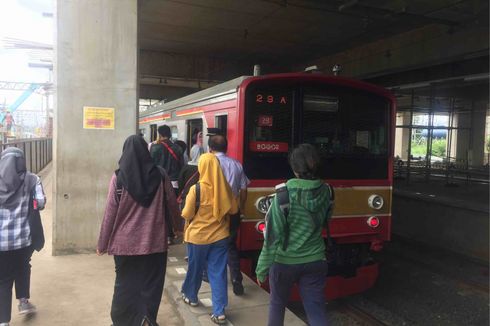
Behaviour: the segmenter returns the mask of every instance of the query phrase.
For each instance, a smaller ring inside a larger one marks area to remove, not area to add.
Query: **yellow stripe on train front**
[[[391,211],[392,189],[391,187],[367,186],[357,187],[335,188],[335,206],[333,214],[336,218],[347,217],[373,215],[389,215]],[[274,193],[274,188],[248,188],[248,195],[244,214],[246,219],[263,219],[265,214],[259,213],[255,206],[256,201],[261,197]],[[368,198],[374,194],[375,194],[383,197],[384,203],[382,208],[378,210],[371,208],[368,203]]]

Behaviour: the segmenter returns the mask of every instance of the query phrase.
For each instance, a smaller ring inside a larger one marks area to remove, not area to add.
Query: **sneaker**
[[[196,307],[198,306],[198,302],[192,302],[188,297],[187,298],[185,294],[182,294],[182,296],[183,302],[191,306],[192,307]]]
[[[28,314],[32,314],[36,312],[36,308],[33,304],[28,301],[22,301],[18,306],[19,314],[22,315]]]
[[[212,313],[211,317],[211,321],[215,323],[220,325],[227,324],[227,319],[225,315],[218,315],[220,316],[214,315]]]
[[[244,288],[241,282],[233,282],[233,293],[238,296],[240,296],[244,294]]]

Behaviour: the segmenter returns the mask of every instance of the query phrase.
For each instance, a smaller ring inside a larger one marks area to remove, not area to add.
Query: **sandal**
[[[192,307],[194,307],[198,306],[198,302],[194,302],[190,301],[190,299],[189,298],[184,295],[186,294],[182,294],[182,296],[183,302],[191,306]]]
[[[213,314],[212,316],[211,314],[211,321],[215,323],[220,325],[227,324],[227,319],[225,315],[220,315],[218,316]]]

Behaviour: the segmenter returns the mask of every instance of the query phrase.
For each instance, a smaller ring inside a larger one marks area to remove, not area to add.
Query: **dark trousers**
[[[116,276],[111,312],[111,316],[114,326],[140,326],[145,319],[153,325],[157,325],[156,320],[162,296],[164,283],[167,260],[167,252],[136,256],[114,256]]]
[[[269,320],[268,326],[283,326],[285,310],[289,298],[291,289],[296,282],[298,284],[302,301],[308,320],[310,326],[323,326],[327,325],[325,310],[325,298],[324,289],[325,289],[328,265],[325,260],[310,263],[289,265],[277,263],[273,263],[269,271],[270,295]]]
[[[243,279],[240,269],[240,259],[239,254],[236,243],[237,240],[238,230],[240,226],[240,214],[230,215],[230,239],[228,251],[228,264],[230,272],[231,279],[234,284],[236,282],[241,283]]]
[[[12,296],[12,288],[15,282],[16,299],[26,298],[30,298],[30,281],[31,269],[30,260],[34,249],[30,246],[22,249],[7,251],[0,252],[0,323],[4,323],[9,322],[11,318]]]

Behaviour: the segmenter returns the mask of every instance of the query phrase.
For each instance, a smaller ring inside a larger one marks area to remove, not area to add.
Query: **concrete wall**
[[[124,139],[136,131],[137,111],[137,0],[86,0],[80,1],[58,0],[56,16],[57,25],[55,74],[56,92],[54,142],[54,196],[53,254],[62,254],[80,252],[91,252],[95,250],[100,224],[104,211],[108,185],[112,172],[116,168]],[[110,107],[115,109],[115,130],[98,130],[82,129],[83,106]]]
[[[450,250],[478,260],[489,262],[489,217],[488,204],[470,205],[453,200],[438,200],[411,192],[395,191],[393,198],[393,220],[392,229],[393,233],[415,241]]]

